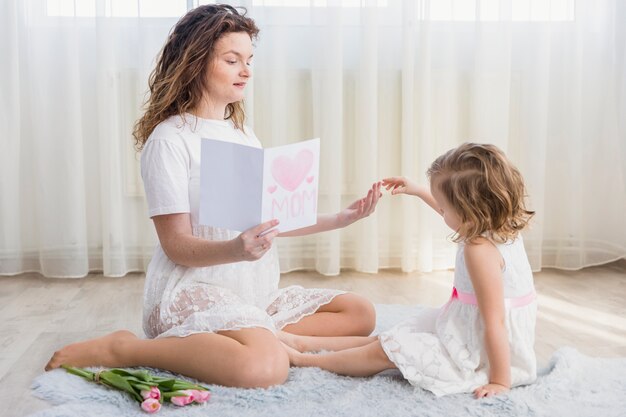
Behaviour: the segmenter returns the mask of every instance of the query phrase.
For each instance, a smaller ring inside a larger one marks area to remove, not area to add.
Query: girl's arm
[[[278,233],[277,229],[262,234],[277,225],[278,221],[274,220],[261,224],[245,231],[232,240],[222,241],[211,241],[193,236],[189,212],[163,215],[153,216],[153,220],[161,246],[166,254],[174,263],[190,267],[202,267],[242,261],[253,261],[262,257],[271,247],[274,238]]]
[[[338,213],[334,214],[322,214],[318,215],[316,224],[311,226],[278,234],[279,237],[285,237],[302,236],[332,230],[345,227],[369,215],[374,212],[379,199],[382,195],[380,192],[381,182],[373,184],[367,195],[351,204],[350,206]]]
[[[430,192],[429,188],[422,186],[416,184],[404,177],[391,177],[383,179],[382,184],[387,190],[391,190],[391,194],[394,195],[403,193],[408,195],[412,195],[420,198],[437,212],[441,215],[441,210],[436,201]]]
[[[489,363],[489,383],[479,388],[475,392],[476,397],[490,396],[509,390],[511,385],[510,368],[510,348],[508,340],[508,333],[505,323],[504,293],[502,279],[503,260],[499,252],[492,242],[482,237],[466,244],[464,253],[467,269],[470,276],[477,299],[479,309],[485,328],[484,341]]]

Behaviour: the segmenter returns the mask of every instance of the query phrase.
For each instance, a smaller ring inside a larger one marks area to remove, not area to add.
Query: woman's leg
[[[375,311],[373,304],[365,298],[355,294],[347,293],[335,297],[331,302],[320,307],[316,313],[305,317],[296,323],[285,326],[282,330],[293,334],[313,336],[368,336],[374,330],[376,318]]]
[[[258,328],[212,333],[200,333],[181,338],[173,337],[158,339],[139,339],[133,333],[125,331],[116,332],[103,337],[69,345],[56,352],[46,366],[46,370],[57,368],[62,364],[77,366],[92,366],[121,367],[144,366],[163,369],[197,379],[205,383],[239,387],[266,387],[283,383],[288,375],[289,361],[284,346],[269,330]]]
[[[299,367],[318,367],[338,374],[350,376],[364,377],[374,375],[384,370],[389,369],[396,368],[395,364],[386,355],[378,339],[366,345],[330,353],[324,354],[313,354],[301,353],[289,347],[286,347],[291,365]]]
[[[309,336],[297,335],[283,331],[279,331],[277,336],[281,342],[300,352],[314,352],[324,350],[337,351],[367,345],[377,340],[377,336]]]

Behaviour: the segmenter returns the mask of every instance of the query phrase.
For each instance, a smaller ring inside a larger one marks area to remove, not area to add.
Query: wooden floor
[[[31,396],[29,386],[34,377],[41,373],[44,365],[54,350],[71,342],[102,335],[116,329],[125,328],[141,334],[141,306],[144,275],[136,274],[121,278],[106,278],[96,274],[83,279],[46,279],[34,273],[11,277],[0,277],[0,394],[1,414],[6,417],[22,416],[47,407],[46,403]],[[536,349],[540,366],[544,366],[554,350],[564,346],[572,346],[591,356],[626,357],[626,261],[622,260],[611,264],[573,272],[547,269],[535,275],[539,306]],[[310,272],[295,272],[283,275],[281,286],[298,284],[308,287],[326,287],[352,291],[366,296],[375,303],[439,305],[448,300],[452,279],[452,271],[407,274],[396,271],[385,271],[374,275],[347,271],[337,277],[326,277]]]

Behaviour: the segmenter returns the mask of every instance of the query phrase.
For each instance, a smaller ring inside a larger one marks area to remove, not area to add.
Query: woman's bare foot
[[[277,338],[284,344],[299,352],[305,352],[305,347],[302,340],[302,336],[300,336],[286,332],[282,331],[277,331]]]
[[[121,354],[124,350],[124,346],[128,343],[139,339],[132,332],[121,330],[112,333],[102,337],[68,345],[55,352],[45,367],[46,371],[58,368],[62,365],[67,365],[79,367],[90,366],[102,366],[111,367],[132,366],[132,364],[125,364]]]

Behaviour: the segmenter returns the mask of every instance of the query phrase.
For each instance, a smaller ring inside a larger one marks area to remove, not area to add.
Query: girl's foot
[[[129,364],[125,364],[120,354],[127,343],[138,340],[138,338],[132,332],[121,330],[102,337],[68,345],[55,352],[45,367],[46,371],[58,368],[62,365],[68,365],[77,367],[92,366],[101,366],[112,367],[129,366]]]
[[[304,354],[295,349],[288,345],[284,342],[282,342],[283,346],[285,349],[288,355],[291,367],[292,366],[300,366],[301,362],[301,360],[300,360],[304,355]]]
[[[300,336],[296,335],[287,332],[281,331],[277,331],[277,337],[282,343],[299,352],[304,352],[304,347]]]

